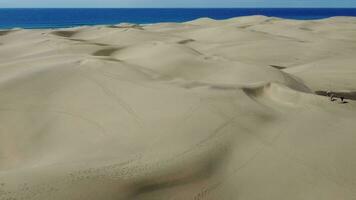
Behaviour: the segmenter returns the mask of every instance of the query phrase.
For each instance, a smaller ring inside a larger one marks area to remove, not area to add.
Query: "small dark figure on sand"
[[[338,99],[336,98],[340,98],[342,104],[343,103],[348,103],[345,101],[345,97],[341,96],[335,94],[330,91],[327,91],[326,94],[329,98],[330,96],[330,101],[334,101]]]
[[[336,96],[334,95],[336,94],[334,94],[329,91],[327,91],[327,96],[331,97],[330,98],[330,101],[335,101]]]

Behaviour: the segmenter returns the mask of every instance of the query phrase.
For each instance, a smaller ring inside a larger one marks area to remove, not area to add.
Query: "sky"
[[[151,7],[160,8],[206,8],[211,7],[215,8],[248,7],[345,7],[351,7],[356,8],[356,0],[0,0],[0,8],[100,8],[104,7],[111,8],[127,8],[131,7],[136,8],[153,8]]]

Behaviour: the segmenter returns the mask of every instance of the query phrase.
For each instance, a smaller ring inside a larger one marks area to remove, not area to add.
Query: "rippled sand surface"
[[[141,26],[129,24],[110,26],[79,27],[67,29],[25,30],[19,29],[0,31],[0,200],[212,200],[315,200],[356,199],[356,18],[339,17],[313,21],[300,21],[258,16],[251,16],[218,21],[206,18],[184,23],[166,23]],[[335,102],[325,96],[327,91],[336,95]],[[347,98],[341,103],[340,96]]]

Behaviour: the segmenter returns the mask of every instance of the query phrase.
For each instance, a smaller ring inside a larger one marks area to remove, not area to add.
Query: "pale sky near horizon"
[[[222,7],[226,8],[233,7],[341,7],[345,8],[350,7],[356,8],[356,0],[0,0],[0,8],[72,8],[100,8],[104,7],[111,8],[125,8],[130,7],[137,8],[168,7],[182,8],[197,7],[201,8],[208,7]]]

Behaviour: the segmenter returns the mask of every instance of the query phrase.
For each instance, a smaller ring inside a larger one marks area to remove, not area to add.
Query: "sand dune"
[[[287,20],[262,16],[251,16],[218,21],[206,18],[184,23],[167,23],[147,25],[123,24],[107,26],[87,26],[63,29],[23,30],[0,30],[0,200],[143,200],[153,199],[200,200],[204,199],[225,200],[235,199],[254,200],[356,199],[356,56],[356,18],[340,17],[310,21]],[[338,100],[331,102],[325,91],[346,97],[346,104]]]

